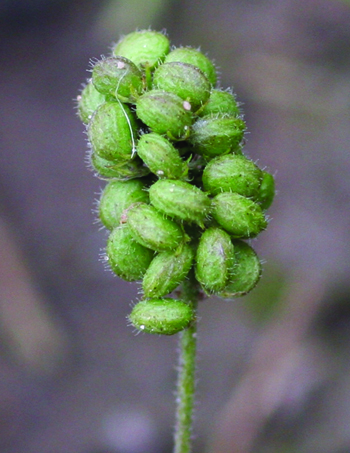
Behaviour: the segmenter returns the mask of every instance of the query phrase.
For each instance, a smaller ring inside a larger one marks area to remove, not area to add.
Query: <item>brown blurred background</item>
[[[252,294],[236,301],[204,300],[200,307],[197,409],[195,420],[194,452],[217,453],[350,453],[350,213],[350,2],[338,0],[119,0],[3,0],[0,4],[0,372],[0,452],[11,453],[171,453],[177,339],[134,334],[125,319],[137,294],[137,285],[124,283],[105,270],[98,258],[107,238],[94,222],[93,201],[103,186],[85,167],[86,140],[74,110],[74,99],[88,74],[89,59],[108,53],[111,42],[136,28],[166,29],[174,45],[198,46],[217,62],[223,88],[233,86],[243,106],[249,130],[246,153],[276,175],[278,195],[270,211],[271,224],[253,245],[265,263],[262,281]]]

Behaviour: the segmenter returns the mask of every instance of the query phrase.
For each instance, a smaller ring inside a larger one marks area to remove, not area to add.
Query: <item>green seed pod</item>
[[[190,64],[175,62],[161,64],[155,71],[153,78],[153,86],[157,89],[163,90],[167,92],[173,93],[180,97],[182,100],[190,103],[192,111],[196,112],[209,98],[210,94],[210,83],[201,70]]]
[[[137,127],[135,119],[127,105],[122,105],[117,102],[106,102],[99,107],[94,114],[88,126],[88,137],[95,153],[99,156],[107,160],[122,161],[130,160],[134,151],[134,137],[136,137]]]
[[[271,205],[273,201],[275,194],[275,183],[273,175],[265,171],[263,171],[263,177],[259,192],[257,201],[260,205],[263,210],[267,210]]]
[[[102,179],[112,179],[124,181],[131,179],[138,178],[142,177],[150,173],[149,169],[145,166],[142,165],[142,161],[138,158],[125,162],[119,163],[121,162],[110,161],[99,157],[96,153],[92,152],[88,158],[88,164],[97,172],[96,175]]]
[[[172,62],[180,62],[190,64],[195,66],[199,68],[206,76],[210,83],[214,86],[217,80],[216,70],[214,64],[200,51],[190,47],[179,47],[170,52],[166,57],[164,61],[165,63]]]
[[[112,271],[121,278],[127,281],[135,281],[141,279],[145,273],[154,256],[154,252],[135,241],[128,226],[123,224],[114,229],[108,238],[106,251],[107,253],[108,262]]]
[[[150,299],[142,301],[135,305],[129,317],[130,321],[134,327],[141,331],[154,334],[172,335],[177,333],[189,326],[195,315],[193,309],[187,304],[179,300],[168,298],[162,299]]]
[[[119,98],[123,102],[134,102],[143,89],[143,77],[141,72],[133,62],[123,57],[119,56],[117,57],[113,57],[105,58],[99,61],[94,65],[92,73],[92,81],[96,89],[101,93],[105,95],[113,95]]]
[[[105,96],[98,92],[90,80],[85,86],[82,91],[80,95],[77,96],[78,114],[80,119],[83,123],[88,124],[93,114],[98,107],[105,102]]]
[[[172,220],[166,218],[153,207],[144,203],[138,203],[128,209],[126,214],[129,227],[135,240],[144,246],[156,251],[175,250],[184,239],[184,235],[180,226]]]
[[[139,202],[147,203],[149,200],[148,192],[145,191],[145,187],[142,181],[138,179],[134,179],[126,181],[111,181],[105,188],[100,198],[99,205],[99,217],[103,224],[110,230],[119,225],[123,211],[129,207],[134,203]]]
[[[116,45],[113,50],[113,54],[116,55],[125,57],[132,61],[136,66],[147,68],[145,67],[153,68],[157,66],[164,58],[168,53],[170,49],[170,44],[168,39],[164,34],[149,30],[144,30],[131,33],[123,37]]]
[[[136,107],[137,116],[148,126],[155,132],[162,135],[167,135],[172,139],[184,139],[189,133],[190,127],[192,123],[192,119],[191,106],[187,101],[183,101],[180,97],[172,93],[168,93],[160,90],[152,90],[145,93],[137,100]]]
[[[196,121],[192,127],[192,133],[189,140],[194,146],[197,153],[207,158],[211,158],[239,150],[240,141],[242,141],[245,129],[245,122],[240,118],[232,116],[220,116],[213,116],[205,117]]]
[[[229,276],[229,272],[233,265],[234,261],[234,248],[230,237],[226,232],[219,228],[212,227],[206,230],[202,235],[198,246],[196,258],[196,266],[195,271],[197,280],[200,282],[204,290],[209,293],[216,293],[222,291],[226,285]]]
[[[212,214],[214,219],[229,233],[234,237],[239,238],[245,238],[254,237],[267,227],[267,222],[260,206],[249,199],[236,193],[225,192],[217,195],[213,198],[213,205]]]
[[[222,114],[220,115],[226,114],[232,116],[237,116],[240,114],[240,110],[234,95],[233,95],[231,91],[225,91],[214,89],[211,92],[210,97],[207,103],[197,114],[201,117],[211,115]]]
[[[257,255],[253,248],[243,241],[237,240],[233,241],[235,253],[235,263],[231,270],[228,284],[219,295],[224,298],[231,298],[243,296],[252,290],[258,282],[261,276],[261,264]]]
[[[178,151],[167,139],[160,135],[155,133],[149,133],[141,136],[138,142],[137,149],[138,154],[150,170],[161,179],[163,178],[174,179],[181,179],[187,176],[188,170],[188,164],[182,160]]]
[[[234,192],[249,198],[257,199],[262,179],[262,172],[254,163],[243,156],[233,154],[229,154],[212,159],[205,168],[202,177],[204,189],[214,195],[224,192]]]
[[[194,254],[193,247],[187,244],[181,244],[178,250],[161,252],[153,259],[144,276],[142,285],[145,297],[162,297],[173,291],[186,277],[192,265]]]
[[[204,228],[204,220],[210,214],[211,202],[208,196],[198,188],[186,182],[175,180],[159,180],[151,186],[149,192],[151,204],[166,215],[185,221],[197,223],[200,227]]]

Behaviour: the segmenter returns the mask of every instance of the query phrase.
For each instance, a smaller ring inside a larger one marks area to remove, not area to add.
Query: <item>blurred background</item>
[[[173,44],[198,46],[214,60],[221,73],[221,87],[234,87],[243,106],[249,130],[245,152],[276,176],[278,195],[270,211],[270,227],[252,244],[265,263],[262,281],[250,295],[232,302],[209,298],[200,303],[197,401],[194,434],[194,452],[217,453],[350,453],[350,155],[350,2],[338,0],[107,0],[3,0],[0,4],[0,356],[0,452],[9,453],[171,453],[178,339],[144,335],[135,336],[125,319],[137,297],[137,285],[125,283],[104,270],[98,259],[107,237],[94,222],[93,203],[104,184],[85,168],[86,139],[73,103],[88,75],[89,60],[109,52],[110,43],[137,28],[166,29]]]

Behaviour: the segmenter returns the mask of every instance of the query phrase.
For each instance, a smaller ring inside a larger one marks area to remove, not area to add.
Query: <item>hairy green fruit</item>
[[[178,62],[169,62],[161,65],[154,71],[153,82],[155,88],[168,92],[173,93],[180,97],[181,99],[190,103],[192,111],[196,112],[209,98],[210,94],[210,84],[208,80],[201,70],[191,64],[189,64]]]
[[[200,282],[204,290],[209,293],[216,293],[222,291],[227,283],[229,272],[233,265],[234,261],[234,248],[230,236],[220,228],[213,227],[206,230],[202,235],[197,250],[195,271],[197,280]]]
[[[233,116],[220,115],[216,116],[210,116],[199,119],[192,125],[192,132],[190,137],[190,141],[194,146],[197,153],[209,159],[221,155],[239,150],[240,144],[243,138],[245,127],[244,121],[240,118]]]
[[[108,262],[112,271],[121,278],[127,281],[135,281],[141,279],[145,273],[153,258],[154,252],[135,241],[128,226],[124,224],[117,227],[113,230],[108,239],[106,250]]]
[[[136,178],[140,178],[150,173],[150,171],[147,167],[142,165],[142,161],[138,157],[123,163],[107,160],[98,156],[96,153],[92,152],[89,156],[89,163],[92,168],[96,171],[96,175],[102,179],[110,179],[121,180],[123,181]]]
[[[265,171],[262,172],[263,176],[263,177],[259,192],[257,201],[260,205],[263,210],[267,210],[271,205],[273,201],[275,194],[275,181],[273,175]]]
[[[161,90],[152,90],[143,94],[138,100],[136,104],[136,109],[137,115],[146,125],[150,127],[152,131],[162,135],[167,135],[172,139],[182,139],[188,135],[192,120],[191,105],[186,101],[184,101],[178,96],[173,93],[169,93]]]
[[[88,137],[94,151],[98,156],[107,160],[122,161],[130,160],[133,154],[134,137],[136,137],[137,129],[136,121],[127,105],[121,105],[117,102],[106,102],[99,107],[94,114],[88,126]]]
[[[127,222],[135,240],[144,246],[156,251],[175,250],[184,239],[184,235],[180,226],[172,220],[166,218],[153,207],[144,203],[137,203],[126,211]]]
[[[186,182],[173,180],[159,180],[151,186],[149,192],[150,200],[151,204],[166,215],[185,221],[197,223],[200,227],[204,228],[204,221],[210,212],[211,202],[208,196],[198,188]]]
[[[165,63],[172,62],[180,62],[189,64],[193,65],[201,70],[206,76],[210,83],[214,86],[217,80],[216,70],[214,64],[200,51],[190,47],[179,47],[170,52],[166,57],[164,61]]]
[[[97,91],[105,95],[109,94],[118,97],[123,102],[134,102],[143,89],[143,77],[141,72],[133,62],[123,57],[119,56],[117,57],[111,57],[100,60],[94,65],[92,73],[92,81]]]
[[[226,298],[230,298],[243,296],[252,290],[258,282],[261,276],[261,264],[257,255],[253,248],[243,241],[236,240],[233,241],[235,253],[235,263],[230,272],[229,282],[220,294],[221,297]]]
[[[261,208],[258,204],[247,198],[236,193],[225,192],[217,195],[213,198],[213,205],[212,214],[215,220],[229,233],[236,238],[247,238],[254,237],[267,227],[267,222]]]
[[[243,156],[230,154],[215,158],[208,163],[204,170],[202,178],[204,189],[214,195],[224,192],[234,192],[249,198],[257,199],[262,179],[262,171],[251,161]]]
[[[194,254],[193,247],[184,243],[179,246],[179,248],[173,251],[168,251],[160,253],[153,259],[144,276],[142,286],[145,297],[162,297],[170,293],[179,285],[180,285],[187,275],[192,265]]]
[[[111,181],[105,188],[100,198],[99,205],[99,217],[103,224],[107,228],[111,230],[120,223],[123,211],[129,207],[134,203],[139,202],[147,203],[149,199],[148,193],[145,189],[144,183],[138,179],[132,179],[134,180],[122,181]]]
[[[197,114],[202,117],[210,115],[222,114],[226,114],[232,116],[237,116],[240,114],[240,110],[234,95],[229,91],[224,91],[216,89],[211,90],[210,98],[204,107]]]
[[[179,332],[189,326],[195,315],[192,308],[185,303],[179,300],[168,298],[162,299],[150,299],[142,301],[135,305],[129,317],[130,322],[139,330],[149,333],[155,334],[172,335]]]
[[[81,94],[77,96],[78,114],[80,119],[83,123],[88,124],[93,114],[98,107],[105,102],[105,96],[96,90],[91,80],[85,85],[81,93]]]
[[[131,33],[123,37],[116,45],[113,50],[113,54],[122,56],[127,58],[133,62],[136,65],[143,68],[153,68],[159,64],[169,52],[170,48],[170,44],[168,39],[164,34],[149,30],[144,30]]]
[[[180,156],[179,151],[164,137],[155,133],[149,133],[141,136],[138,142],[137,149],[137,153],[153,173],[161,179],[165,178],[172,179],[181,179],[187,176],[188,170],[188,166],[186,162],[184,162]]]

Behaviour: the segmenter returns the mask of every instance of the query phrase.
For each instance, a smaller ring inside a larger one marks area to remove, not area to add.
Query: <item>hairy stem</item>
[[[177,408],[176,413],[175,440],[174,453],[190,453],[191,449],[192,420],[193,414],[194,397],[195,389],[195,370],[196,348],[196,318],[189,327],[180,333],[180,344],[179,365],[177,389]],[[184,283],[182,288],[183,292],[183,299],[196,310],[198,299],[198,287],[193,275],[191,274],[190,278]]]

